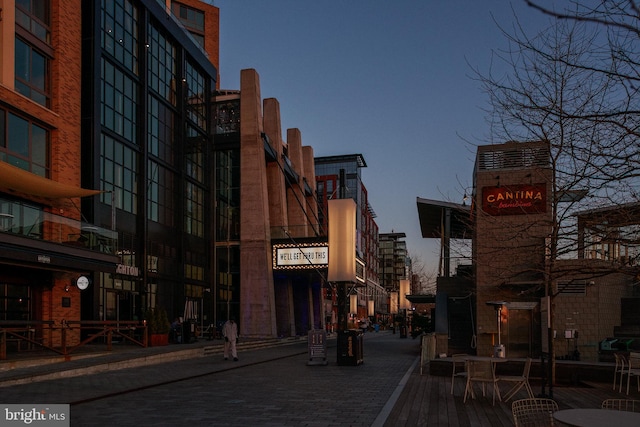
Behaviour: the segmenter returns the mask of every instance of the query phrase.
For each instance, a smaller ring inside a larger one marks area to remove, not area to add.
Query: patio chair
[[[488,359],[489,360],[467,360],[466,363],[467,379],[463,401],[465,404],[468,395],[475,399],[475,394],[473,389],[474,383],[478,383],[482,385],[483,396],[486,396],[486,384],[493,384],[493,398],[492,402],[495,406],[496,395],[498,396],[498,400],[501,401],[500,391],[498,384],[498,379],[495,374],[495,365],[493,361]]]
[[[514,401],[512,404],[512,414],[515,427],[538,427],[555,426],[553,413],[558,410],[558,405],[554,400],[545,398],[528,398]]]
[[[640,353],[636,352],[630,352],[627,361],[627,368],[626,372],[627,380],[627,385],[626,394],[629,395],[629,386],[633,377],[635,377],[637,382],[637,389],[640,393]]]
[[[454,383],[456,378],[464,378],[466,381],[467,373],[465,367],[465,363],[468,356],[467,354],[452,354],[452,367],[451,390],[451,394],[455,393],[454,392]]]
[[[626,399],[605,399],[602,403],[601,407],[604,409],[610,409],[614,410],[636,412],[640,412],[640,400]]]
[[[529,376],[532,360],[531,358],[527,358],[524,365],[522,375],[500,375],[498,378],[500,382],[514,383],[513,385],[504,397],[504,401],[508,401],[521,389],[525,387],[529,398],[535,397],[529,383]]]
[[[625,369],[627,362],[626,356],[623,353],[614,353],[615,362],[615,366],[613,382],[613,390],[617,389],[616,388],[616,383],[619,376],[619,392],[621,392],[625,371]]]

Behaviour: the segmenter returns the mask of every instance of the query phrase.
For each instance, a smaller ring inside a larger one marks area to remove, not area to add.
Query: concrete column
[[[275,337],[277,333],[271,252],[271,240],[265,157],[261,133],[263,129],[262,105],[260,91],[259,76],[254,69],[241,70],[241,146],[240,150],[241,162],[240,245],[240,333],[245,336],[266,337]]]
[[[272,231],[275,238],[285,238],[288,225],[285,176],[281,168],[283,162],[282,155],[284,151],[284,144],[282,140],[280,113],[279,102],[273,98],[264,99],[264,131],[269,138],[272,147],[278,156],[276,161],[267,163],[267,180],[269,199],[269,212]]]
[[[289,224],[295,231],[294,237],[308,237],[307,226],[308,223],[306,215],[306,199],[302,188],[303,184],[302,179],[300,182],[292,186],[287,189],[287,203]],[[297,129],[288,129],[287,134],[288,156],[296,173],[302,178],[305,174],[301,141],[301,132]]]

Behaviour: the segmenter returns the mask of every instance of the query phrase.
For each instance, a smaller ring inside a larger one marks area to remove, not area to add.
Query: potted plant
[[[145,318],[147,322],[148,331],[150,338],[150,345],[153,346],[167,345],[168,343],[170,328],[170,324],[166,310],[165,309],[158,307],[148,309],[145,315]]]

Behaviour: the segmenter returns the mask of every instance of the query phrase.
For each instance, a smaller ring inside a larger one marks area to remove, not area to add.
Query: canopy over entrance
[[[80,197],[91,196],[102,192],[98,190],[84,189],[80,187],[54,181],[37,175],[12,165],[4,161],[0,161],[0,191],[12,193],[21,193],[42,198],[53,199]]]

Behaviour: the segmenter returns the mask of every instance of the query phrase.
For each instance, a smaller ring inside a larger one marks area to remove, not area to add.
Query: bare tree
[[[541,220],[544,224],[531,224],[527,230],[509,228],[507,221],[501,230],[502,245],[498,242],[495,251],[504,253],[524,232],[540,233],[540,225],[545,229],[544,255],[523,267],[538,271],[543,280],[543,293],[553,300],[560,290],[558,284],[581,278],[610,274],[625,267],[619,263],[568,263],[563,261],[585,256],[584,233],[579,233],[577,213],[589,209],[626,205],[637,201],[638,139],[639,114],[633,108],[639,104],[634,46],[639,33],[624,23],[628,16],[620,17],[620,26],[600,28],[591,24],[605,18],[580,12],[578,6],[572,19],[535,5],[541,11],[559,19],[551,19],[549,28],[531,37],[516,23],[512,31],[502,30],[509,43],[509,49],[495,53],[495,60],[506,68],[507,72],[499,75],[492,69],[487,76],[478,71],[477,75],[488,95],[493,139],[505,141],[541,141],[549,144],[550,213]],[[623,241],[621,233],[629,233],[625,241],[638,245],[637,229],[627,226],[634,221],[630,218],[617,217],[618,225],[612,224],[599,234],[609,233],[615,228],[617,242]],[[555,354],[553,339],[549,336],[550,379],[555,379]],[[528,239],[532,251],[541,252],[536,239]],[[594,223],[589,226],[593,237],[597,235],[598,224]],[[554,330],[553,313],[547,331]],[[523,265],[511,272],[521,274]],[[634,2],[604,2],[599,3],[632,3]]]

